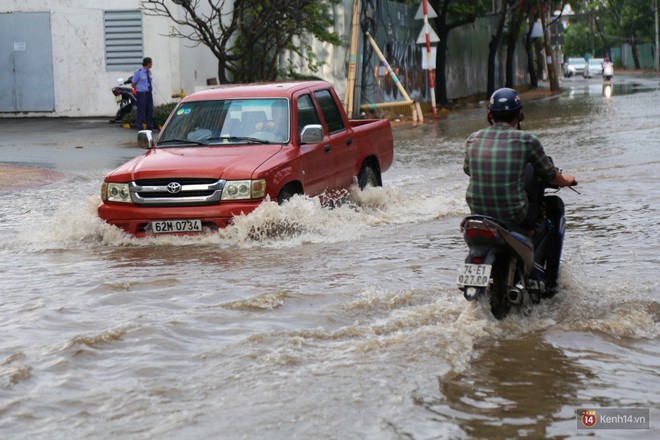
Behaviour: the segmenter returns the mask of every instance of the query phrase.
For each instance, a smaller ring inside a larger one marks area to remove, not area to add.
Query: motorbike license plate
[[[458,281],[457,279],[459,285],[464,286],[487,287],[489,283],[490,275],[492,267],[491,265],[479,264],[466,264],[459,270]]]
[[[115,96],[116,103],[117,101],[118,103],[121,102],[122,98],[122,96],[120,95],[119,95]]]
[[[202,225],[201,220],[196,219],[192,220],[188,219],[183,220],[174,220],[152,221],[150,224],[152,232],[157,233],[169,233],[192,232],[202,232]]]

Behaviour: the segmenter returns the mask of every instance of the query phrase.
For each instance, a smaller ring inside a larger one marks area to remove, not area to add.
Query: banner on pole
[[[429,69],[428,64],[428,57],[427,52],[424,48],[422,51],[422,68],[423,70],[427,70]],[[435,69],[436,61],[436,47],[432,46],[431,49],[431,69]]]

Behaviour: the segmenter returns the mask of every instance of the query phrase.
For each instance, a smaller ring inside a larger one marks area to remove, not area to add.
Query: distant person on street
[[[605,57],[603,62],[601,65],[603,78],[605,78],[609,72],[610,78],[611,78],[613,74],[613,70],[614,64],[610,61],[609,57]],[[608,73],[607,70],[608,66],[611,69]]]
[[[137,108],[136,123],[138,130],[142,130],[145,123],[148,130],[156,130],[153,120],[154,107],[152,89],[152,73],[151,69],[153,64],[151,57],[145,57],[142,63],[142,67],[135,71],[132,78],[132,85],[136,92]]]

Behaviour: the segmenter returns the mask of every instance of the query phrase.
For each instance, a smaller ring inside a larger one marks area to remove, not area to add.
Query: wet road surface
[[[454,284],[457,271],[467,252],[459,232],[460,219],[468,212],[463,198],[468,180],[461,170],[463,142],[469,133],[485,125],[485,111],[477,109],[452,113],[448,119],[415,127],[397,126],[394,167],[383,176],[384,188],[353,192],[351,202],[334,209],[322,208],[316,199],[296,198],[283,207],[268,203],[215,236],[132,239],[100,221],[95,214],[103,174],[141,151],[134,146],[135,132],[92,119],[49,131],[39,124],[0,120],[0,182],[12,181],[0,191],[0,332],[0,438],[165,438],[298,439],[581,438],[594,433],[577,429],[577,407],[651,408],[651,430],[597,432],[597,438],[659,438],[660,350],[658,343],[660,314],[658,214],[660,203],[658,140],[660,136],[660,83],[656,77],[617,76],[608,91],[599,80],[565,80],[563,94],[525,103],[525,127],[539,136],[557,164],[578,178],[582,195],[561,191],[569,215],[558,297],[497,323],[476,304],[466,302]],[[7,173],[20,168],[26,180]]]

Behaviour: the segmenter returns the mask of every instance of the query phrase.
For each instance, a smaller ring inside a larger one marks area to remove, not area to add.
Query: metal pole
[[[397,107],[402,106],[412,106],[416,103],[412,99],[407,101],[387,102],[380,103],[364,104],[360,106],[361,109],[366,110],[371,110],[379,108]]]
[[[431,90],[432,109],[434,117],[434,119],[437,119],[437,113],[435,92],[434,75],[433,70],[431,66],[431,50],[430,37],[428,17],[428,13],[427,0],[423,0],[422,4],[423,6],[423,15],[425,30],[426,44],[427,62],[429,82],[429,86]]]
[[[659,35],[658,12],[658,0],[654,0],[654,7],[655,29],[655,55],[654,59],[655,63],[655,70],[660,72],[660,62],[659,58],[660,54],[659,45],[660,47],[659,40]]]
[[[356,70],[356,60],[357,50],[358,30],[359,8],[359,0],[354,0],[352,20],[350,43],[349,60],[347,79],[344,103],[347,110],[348,119],[353,118],[354,97]]]

